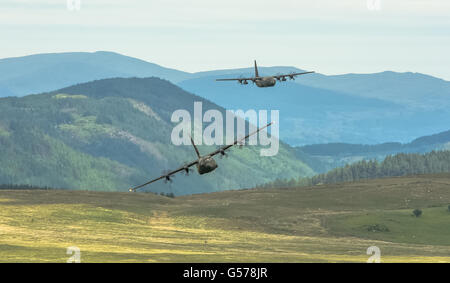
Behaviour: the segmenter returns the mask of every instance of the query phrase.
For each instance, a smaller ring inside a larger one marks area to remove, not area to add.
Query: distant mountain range
[[[376,98],[323,88],[313,87],[302,83],[313,76],[326,77],[321,75],[306,75],[299,78],[296,83],[289,82],[280,84],[273,88],[261,89],[251,86],[241,86],[235,83],[219,82],[214,81],[215,76],[187,80],[179,83],[182,88],[212,101],[228,109],[275,109],[280,111],[280,136],[283,140],[292,145],[299,145],[340,142],[362,144],[375,144],[392,141],[407,142],[419,136],[424,136],[448,130],[450,123],[450,108],[445,106],[450,101],[450,97],[445,91],[450,90],[450,86],[442,91],[443,95],[435,94],[440,100],[433,105],[428,99],[420,98],[417,102],[423,101],[422,106],[416,107],[408,102],[403,103],[382,97]],[[218,77],[228,77],[232,75],[224,75]]]
[[[168,80],[173,83],[177,83],[184,80],[210,76],[229,74],[239,74],[249,72],[252,68],[210,71],[194,73],[190,73],[163,67],[159,65],[131,57],[112,52],[102,51],[92,53],[86,52],[52,53],[29,55],[30,56],[8,58],[0,59],[0,71],[3,75],[0,79],[0,97],[15,96],[22,96],[50,91],[80,83],[89,82],[95,80],[120,77],[124,78],[137,77],[141,78],[150,77],[156,77]],[[262,67],[261,70],[272,73],[283,72],[289,73],[297,69],[290,67]]]
[[[75,84],[99,79],[115,77],[148,77],[153,76],[167,79],[188,91],[228,109],[273,109],[280,110],[280,136],[286,142],[295,146],[326,143],[376,144],[394,141],[406,143],[419,136],[425,136],[448,130],[450,123],[450,82],[418,73],[407,73],[385,72],[373,74],[351,74],[328,76],[318,73],[299,77],[296,81],[287,82],[270,89],[259,89],[252,85],[242,86],[232,82],[215,82],[216,78],[243,76],[253,74],[253,68],[188,73],[166,68],[137,59],[110,52],[97,52],[93,53],[74,53],[44,54],[0,60],[0,71],[4,74],[0,80],[0,96],[19,96],[53,90]],[[263,75],[301,71],[296,67],[261,67],[259,72]]]
[[[80,83],[107,78],[122,77],[158,77],[175,82],[189,78],[190,74],[180,71],[162,67],[158,65],[134,58],[111,52],[105,52],[102,51],[93,53],[82,52],[66,53],[42,54],[32,55],[23,57],[0,59],[0,72],[2,75],[0,79],[0,97],[13,96],[22,96],[35,93],[50,91]]]
[[[420,73],[410,73],[412,72],[400,73],[387,71],[385,72],[370,74],[351,74],[328,76],[317,74],[310,76],[304,76],[299,83],[310,86],[325,89],[347,93],[361,97],[374,98],[380,99],[415,108],[424,110],[441,109],[450,107],[450,82]]]
[[[393,142],[374,145],[350,144],[341,143],[319,144],[297,147],[298,154],[317,172],[324,173],[337,167],[342,167],[347,164],[351,164],[363,160],[377,160],[382,161],[386,156],[401,153],[427,153],[434,150],[450,150],[450,131],[446,131],[438,134],[418,138],[409,143],[404,144],[397,142]]]
[[[167,81],[156,78],[117,78],[99,80],[72,86],[52,92],[18,98],[12,97],[0,99],[0,178],[0,184],[28,184],[41,187],[45,186],[74,189],[113,191],[126,191],[129,187],[141,184],[162,174],[162,170],[177,169],[185,163],[194,160],[196,156],[192,146],[173,146],[170,140],[172,130],[175,125],[169,121],[174,110],[185,109],[192,113],[195,100],[203,102],[204,111],[212,108],[223,112],[226,110],[206,100],[188,93]],[[273,157],[260,157],[258,147],[233,148],[223,160],[217,158],[219,168],[212,173],[201,177],[195,172],[188,177],[178,173],[172,184],[166,184],[162,181],[151,185],[147,189],[156,192],[172,192],[178,195],[251,187],[280,178],[288,178],[313,175],[314,171],[296,155],[296,150],[281,142],[279,154]],[[204,154],[216,149],[216,147],[199,146],[200,151]]]

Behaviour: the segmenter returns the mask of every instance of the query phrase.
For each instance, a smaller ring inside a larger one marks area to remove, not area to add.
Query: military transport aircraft
[[[247,78],[240,78],[222,79],[218,79],[215,81],[237,81],[242,85],[247,85],[249,80],[250,81],[251,81],[261,88],[267,87],[271,87],[275,86],[276,82],[278,81],[282,82],[287,80],[288,77],[291,80],[295,80],[296,76],[314,73],[314,71],[308,72],[296,73],[284,74],[272,76],[260,77],[259,74],[257,64],[255,59],[255,77]]]
[[[232,144],[221,147],[215,151],[209,154],[202,156],[200,154],[197,147],[191,137],[191,142],[194,148],[197,155],[198,159],[186,164],[179,168],[171,172],[165,173],[161,176],[142,185],[129,189],[130,192],[135,192],[139,189],[157,181],[162,180],[166,182],[171,182],[172,175],[184,171],[188,176],[192,169],[190,167],[196,165],[198,173],[201,175],[209,173],[215,170],[218,166],[216,162],[213,157],[218,154],[222,156],[226,155],[225,151],[238,144],[243,145],[246,139],[262,130],[270,126],[275,122],[271,122],[265,126],[256,130],[245,137],[239,140],[237,140]]]

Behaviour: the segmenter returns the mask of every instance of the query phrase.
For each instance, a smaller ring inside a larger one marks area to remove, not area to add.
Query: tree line
[[[42,187],[30,185],[23,185],[5,184],[0,184],[0,190],[60,190],[60,189],[48,187]]]
[[[347,182],[353,182],[361,180],[412,175],[423,174],[432,174],[450,172],[450,151],[433,151],[425,154],[403,153],[388,156],[381,162],[374,160],[363,160],[344,167],[336,168],[326,173],[311,177],[287,180],[278,180],[261,186],[267,188],[287,187],[304,186],[311,186],[321,184],[329,184]]]

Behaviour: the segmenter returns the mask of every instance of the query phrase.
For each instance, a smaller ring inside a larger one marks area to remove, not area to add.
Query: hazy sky
[[[66,0],[0,0],[0,58],[48,52],[87,51],[108,50],[139,58],[165,66],[191,72],[225,68],[250,67],[254,58],[263,66],[282,65],[294,66],[327,74],[356,73],[369,73],[387,70],[420,72],[450,80],[450,0],[381,0],[381,8],[376,4],[368,5],[367,0],[229,0],[224,1],[208,0],[79,0],[81,7],[77,9],[77,0],[71,0],[75,5],[68,5]]]

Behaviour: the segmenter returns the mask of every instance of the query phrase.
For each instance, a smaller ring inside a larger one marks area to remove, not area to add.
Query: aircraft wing
[[[165,179],[170,179],[170,176],[182,171],[188,171],[190,167],[196,165],[199,161],[200,160],[196,160],[166,174],[164,174],[159,177],[139,186],[132,188],[129,189],[130,192],[134,192],[143,187],[160,180]],[[213,152],[208,155],[208,156],[212,157],[220,153],[220,154],[224,154],[224,152],[235,145],[244,141],[251,136],[272,125],[275,122],[271,122],[265,126],[249,134],[245,137],[241,139],[237,140],[232,144],[224,146]]]
[[[273,78],[277,79],[288,78],[292,78],[296,76],[308,74],[315,73],[314,71],[311,71],[309,72],[293,73],[289,74],[285,74],[273,76]]]
[[[275,122],[272,122],[263,127],[258,129],[255,131],[249,134],[245,137],[241,139],[237,140],[232,144],[224,146],[209,154],[210,157],[214,156],[218,154],[224,154],[225,151],[238,144],[243,142],[251,136],[272,125]]]
[[[198,160],[196,160],[183,166],[175,170],[162,175],[161,176],[146,183],[136,187],[132,188],[129,189],[130,192],[134,192],[141,188],[146,186],[157,181],[164,179],[170,179],[170,176],[182,171],[188,171],[190,167],[191,167],[197,164],[198,162]]]
[[[251,81],[257,79],[253,77],[254,78],[238,78],[222,79],[216,79],[216,81]]]

